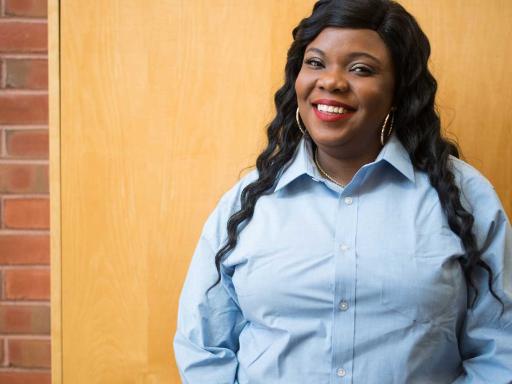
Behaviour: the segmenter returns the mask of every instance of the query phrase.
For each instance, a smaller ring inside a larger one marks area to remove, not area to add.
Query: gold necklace
[[[316,148],[314,155],[314,161],[318,169],[322,175],[332,182],[339,186],[343,188],[346,186],[344,185],[339,182],[334,178],[327,173],[320,165],[317,158],[317,154],[318,150]]]

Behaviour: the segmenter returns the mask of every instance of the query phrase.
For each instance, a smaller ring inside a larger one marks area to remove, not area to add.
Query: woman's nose
[[[339,71],[331,70],[329,71],[323,71],[319,78],[317,83],[320,88],[327,91],[332,92],[344,92],[350,87],[344,74]]]

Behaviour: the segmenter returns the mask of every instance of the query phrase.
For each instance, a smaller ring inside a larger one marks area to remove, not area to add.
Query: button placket
[[[339,196],[335,238],[337,244],[335,272],[335,292],[334,300],[335,310],[333,326],[333,338],[334,342],[332,358],[333,376],[337,378],[336,382],[341,382],[341,378],[347,378],[352,367],[353,348],[355,325],[355,311],[351,306],[355,301],[356,263],[355,244],[357,224],[357,198],[349,196]]]

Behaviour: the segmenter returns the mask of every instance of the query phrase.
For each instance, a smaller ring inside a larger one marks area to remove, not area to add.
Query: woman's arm
[[[474,279],[479,291],[478,297],[473,308],[468,310],[463,330],[460,336],[460,351],[463,362],[464,373],[453,384],[469,384],[490,383],[501,384],[512,383],[512,232],[510,224],[494,191],[489,191],[472,202],[473,212],[475,219],[475,231],[482,253],[482,258],[492,269],[494,276],[493,289],[504,303],[504,313],[500,304],[491,294],[488,288],[488,274],[479,267]]]
[[[231,277],[221,270],[221,282],[214,287],[207,293],[208,289],[217,279],[217,273],[214,260],[219,240],[215,239],[216,235],[222,228],[216,209],[206,224],[191,262],[180,299],[177,329],[174,341],[174,350],[177,363],[183,383],[194,384],[214,383],[219,384],[231,384],[236,383],[238,337],[245,322],[238,306],[235,301],[231,281]]]

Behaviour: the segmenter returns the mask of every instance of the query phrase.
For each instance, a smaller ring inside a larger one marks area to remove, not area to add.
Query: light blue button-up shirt
[[[463,192],[463,202],[475,217],[474,231],[484,259],[494,271],[495,290],[505,304],[505,313],[500,317],[501,305],[488,293],[486,273],[477,268],[479,297],[472,309],[467,311],[467,285],[458,258],[465,253],[460,240],[449,228],[436,192],[430,184],[426,174],[415,169],[401,143],[393,136],[373,163],[363,166],[344,189],[322,178],[312,160],[310,144],[303,140],[289,164],[282,173],[273,192],[259,199],[252,219],[240,233],[238,245],[221,263],[221,283],[205,294],[217,277],[213,256],[226,242],[226,223],[230,215],[238,210],[241,190],[258,176],[251,172],[225,194],[205,224],[182,291],[174,350],[183,382],[191,384],[303,384],[385,384],[512,383],[512,233],[510,224],[492,186],[475,169],[454,157],[451,161],[458,184]]]

